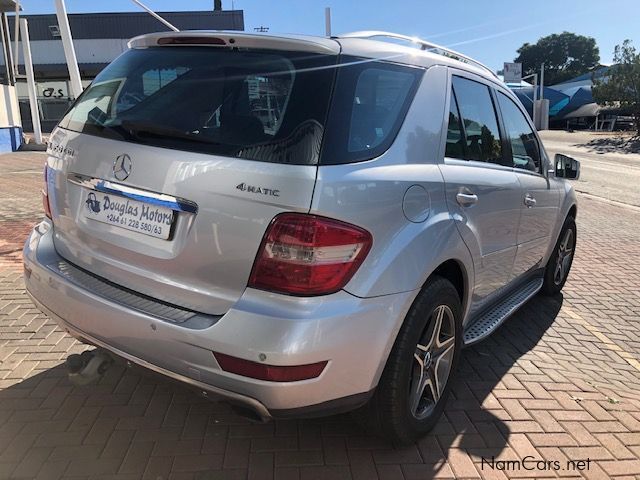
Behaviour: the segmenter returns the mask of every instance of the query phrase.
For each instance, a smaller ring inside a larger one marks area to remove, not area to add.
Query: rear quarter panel
[[[373,235],[373,246],[363,264],[344,289],[357,297],[371,297],[418,290],[438,265],[447,260],[453,259],[458,261],[466,275],[468,284],[473,284],[473,268],[469,252],[460,237],[446,205],[443,179],[439,169],[441,137],[443,130],[443,110],[445,106],[446,67],[434,66],[426,71],[400,132],[390,149],[378,158],[363,162],[319,167],[316,185],[311,207],[311,213],[332,217],[360,226],[368,230]],[[415,213],[410,220],[405,214],[409,209]],[[423,192],[410,201],[411,192]],[[468,299],[463,299],[463,304],[468,304]]]

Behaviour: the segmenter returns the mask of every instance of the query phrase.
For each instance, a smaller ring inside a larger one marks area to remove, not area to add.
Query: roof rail
[[[485,65],[463,54],[445,47],[420,38],[391,32],[381,31],[375,31],[359,31],[342,34],[337,36],[337,38],[364,38],[381,37],[401,40],[418,45],[419,45],[421,50],[428,51],[455,59],[473,65],[489,72],[495,77],[498,78],[494,71]]]

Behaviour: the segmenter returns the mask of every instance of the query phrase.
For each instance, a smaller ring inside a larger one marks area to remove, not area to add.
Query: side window
[[[448,125],[446,145],[445,156],[450,158],[465,159],[465,142],[464,133],[462,129],[460,116],[454,92],[451,89],[450,100],[450,104]]]
[[[394,142],[412,102],[425,69],[357,57],[342,56],[340,68],[336,70],[336,78],[330,110],[322,145],[322,164],[337,164],[358,162],[374,158],[385,152]]]
[[[502,149],[501,142],[496,114],[490,92],[489,87],[480,83],[459,77],[453,77],[453,87],[464,126],[465,135],[465,159],[470,160],[503,164]]]
[[[365,69],[361,72],[356,84],[352,107],[348,148],[348,152],[360,152],[373,149],[385,141],[397,124],[400,112],[405,104],[415,81],[413,72],[394,71],[373,67]]]
[[[514,167],[524,169],[535,172],[540,172],[540,153],[538,143],[535,134],[526,119],[523,113],[512,100],[502,93],[498,93],[498,100],[502,114],[503,121],[508,139],[511,146]]]

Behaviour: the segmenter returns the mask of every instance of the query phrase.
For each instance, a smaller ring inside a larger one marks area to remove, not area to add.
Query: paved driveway
[[[487,341],[464,351],[461,367],[444,417],[431,434],[413,446],[400,448],[360,431],[347,414],[323,419],[253,424],[234,414],[226,403],[205,401],[186,388],[145,372],[114,366],[97,386],[71,387],[61,364],[67,355],[84,349],[32,306],[24,292],[19,249],[32,224],[40,219],[41,154],[0,155],[0,478],[227,479],[388,479],[545,477],[566,476],[594,478],[640,478],[640,241],[640,212],[587,197],[581,198],[578,218],[579,240],[576,260],[562,298],[534,298]],[[530,470],[514,470],[521,459]]]

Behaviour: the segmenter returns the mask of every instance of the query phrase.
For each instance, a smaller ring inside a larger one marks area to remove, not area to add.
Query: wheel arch
[[[473,282],[473,264],[469,258],[466,265],[463,259],[449,258],[439,262],[438,265],[429,272],[424,281],[416,290],[406,308],[404,316],[397,323],[393,333],[388,340],[387,348],[385,349],[385,353],[380,360],[380,366],[374,380],[374,385],[377,385],[383,370],[387,363],[389,355],[408,316],[419,294],[423,290],[430,280],[437,276],[444,278],[451,282],[458,293],[460,299],[462,315],[461,322],[464,326],[465,321],[471,301],[471,294]]]
[[[454,259],[450,259],[443,262],[439,265],[434,270],[428,277],[424,285],[435,275],[443,277],[452,283],[458,293],[462,307],[464,313],[467,302],[467,293],[469,290],[469,277],[464,266],[460,261]]]

